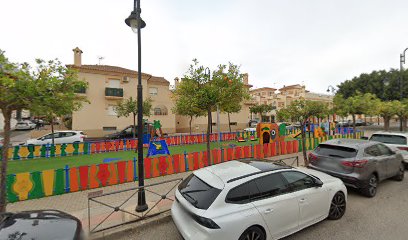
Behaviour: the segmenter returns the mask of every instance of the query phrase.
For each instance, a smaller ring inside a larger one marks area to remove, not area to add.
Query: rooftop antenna
[[[104,60],[104,57],[100,56],[98,56],[98,65],[101,65],[101,61]]]

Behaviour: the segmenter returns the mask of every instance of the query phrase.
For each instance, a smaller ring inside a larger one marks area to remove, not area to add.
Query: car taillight
[[[361,168],[365,166],[365,164],[369,161],[367,160],[357,160],[353,161],[342,161],[341,164],[348,167],[352,167]]]
[[[308,156],[310,161],[313,161],[318,160],[318,157],[315,155],[311,153],[310,152]]]
[[[213,220],[203,217],[193,214],[192,215],[193,219],[198,223],[203,226],[212,229],[220,229],[220,228]]]
[[[399,150],[408,151],[408,147],[398,147]]]

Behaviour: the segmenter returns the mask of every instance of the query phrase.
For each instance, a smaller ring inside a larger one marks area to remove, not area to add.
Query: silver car
[[[385,145],[379,142],[347,139],[335,139],[324,142],[318,145],[315,150],[309,154],[310,168],[321,171],[336,177],[342,179],[346,186],[361,189],[362,194],[368,197],[375,197],[377,190],[377,186],[380,181],[393,177],[395,180],[402,181],[404,177],[404,168],[402,155],[393,151]]]

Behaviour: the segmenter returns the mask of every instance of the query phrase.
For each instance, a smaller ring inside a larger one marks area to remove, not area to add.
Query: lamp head
[[[125,19],[125,23],[131,28],[133,32],[137,33],[138,25],[138,15],[136,11],[132,11],[129,17]],[[146,25],[146,23],[140,17],[141,26],[140,24],[140,29],[144,28]]]

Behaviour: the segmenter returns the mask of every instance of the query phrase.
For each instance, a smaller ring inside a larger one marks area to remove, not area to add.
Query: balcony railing
[[[108,97],[123,97],[123,89],[121,88],[110,88],[106,87],[105,90],[105,96]]]

